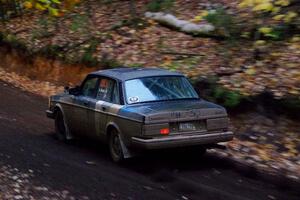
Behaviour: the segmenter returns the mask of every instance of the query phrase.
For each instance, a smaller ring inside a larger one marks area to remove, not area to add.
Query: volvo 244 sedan
[[[55,120],[55,128],[58,139],[67,141],[77,136],[101,139],[108,142],[111,156],[114,162],[118,162],[133,155],[133,152],[139,149],[160,149],[178,147],[198,146],[203,148],[221,142],[232,140],[233,136],[232,132],[228,131],[228,118],[226,110],[222,107],[213,103],[201,99],[187,79],[182,74],[161,69],[155,68],[119,68],[115,69],[105,70],[89,73],[80,86],[73,88],[66,88],[64,93],[49,97],[49,108],[46,112],[47,116]]]

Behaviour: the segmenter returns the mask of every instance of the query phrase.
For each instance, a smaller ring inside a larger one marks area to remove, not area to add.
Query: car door
[[[96,99],[95,106],[96,111],[95,114],[90,113],[92,114],[89,116],[90,128],[91,126],[94,130],[90,132],[92,132],[96,135],[103,138],[105,135],[107,120],[107,116],[113,108],[115,103],[116,105],[120,104],[119,92],[118,83],[117,81],[110,78],[105,77],[101,77],[99,80],[99,85]]]
[[[94,112],[93,109],[93,102],[95,99],[97,94],[99,78],[96,76],[88,76],[85,80],[81,86],[81,90],[80,94],[74,97],[74,107],[72,121],[72,126],[71,124],[72,130],[71,130],[74,134],[83,135],[88,135],[89,131],[89,121],[88,117],[90,112]]]

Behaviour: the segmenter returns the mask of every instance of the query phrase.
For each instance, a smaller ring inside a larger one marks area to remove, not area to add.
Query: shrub
[[[83,55],[81,59],[81,62],[91,66],[94,66],[98,64],[98,63],[97,59],[93,55],[96,50],[97,46],[97,40],[93,39],[91,39],[88,45],[85,46],[87,47],[85,47]]]
[[[48,45],[39,50],[40,53],[45,56],[49,58],[54,58],[58,57],[62,58],[64,54],[63,55],[63,50],[60,46],[56,45]]]
[[[174,4],[174,0],[152,0],[151,2],[147,4],[147,10],[153,12],[165,11],[170,9]]]
[[[217,9],[207,12],[205,16],[202,17],[207,20],[210,23],[214,25],[218,33],[227,37],[236,37],[236,36],[239,31],[238,32],[238,27],[239,26],[235,25],[234,26],[233,17],[229,14],[227,12],[224,8],[220,7],[217,8]]]
[[[222,87],[218,86],[217,86],[213,92],[213,96],[216,100],[217,101],[224,105],[226,107],[232,108],[240,104],[242,97],[239,93],[234,91],[230,91]]]
[[[84,31],[88,30],[88,17],[85,15],[81,15],[75,14],[74,16],[73,14],[72,21],[70,29],[75,32],[78,31],[84,32]]]
[[[235,108],[240,105],[240,103],[247,98],[243,96],[238,92],[230,90],[227,89],[218,84],[218,78],[214,76],[213,76],[205,78],[201,78],[195,81],[193,81],[194,84],[196,89],[202,98],[218,103],[228,108]]]

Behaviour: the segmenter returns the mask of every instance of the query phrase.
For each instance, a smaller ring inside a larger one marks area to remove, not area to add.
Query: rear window
[[[147,102],[158,101],[176,100],[185,99],[197,99],[199,98],[197,94],[194,89],[189,82],[185,77],[177,76],[165,76],[161,77],[151,77],[136,79],[125,81],[125,86],[126,100],[128,104]]]

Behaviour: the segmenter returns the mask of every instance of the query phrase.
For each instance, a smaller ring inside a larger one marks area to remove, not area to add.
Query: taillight
[[[169,128],[163,128],[165,129],[160,129],[160,134],[164,135],[168,135],[170,132]]]

